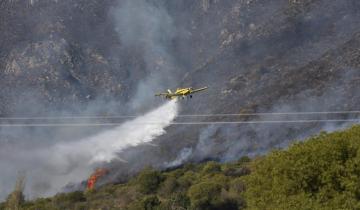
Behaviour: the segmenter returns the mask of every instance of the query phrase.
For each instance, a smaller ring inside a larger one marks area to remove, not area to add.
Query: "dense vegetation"
[[[253,171],[250,176],[244,178],[247,188],[245,195],[247,203],[249,209],[360,209],[360,127],[357,126],[343,132],[337,132],[330,134],[323,133],[310,139],[303,143],[297,143],[285,151],[275,151],[261,159],[253,161],[251,170]]]
[[[59,194],[51,198],[42,198],[32,201],[25,201],[20,198],[17,206],[14,202],[14,195],[10,195],[8,201],[0,205],[0,209],[5,209],[10,206],[22,209],[44,210],[59,209],[185,209],[296,209],[360,209],[360,126],[355,126],[345,131],[330,133],[332,134],[322,133],[305,141],[292,145],[289,149],[282,151],[274,151],[263,157],[259,157],[252,160],[244,157],[235,162],[220,164],[212,161],[200,164],[189,164],[180,168],[161,172],[148,168],[144,170],[136,177],[124,184],[109,184],[91,192],[75,192],[64,194]]]

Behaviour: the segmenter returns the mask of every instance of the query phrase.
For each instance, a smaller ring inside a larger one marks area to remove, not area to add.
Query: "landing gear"
[[[190,99],[194,96],[190,95]]]

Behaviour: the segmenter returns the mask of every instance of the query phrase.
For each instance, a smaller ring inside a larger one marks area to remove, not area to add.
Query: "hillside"
[[[359,191],[360,131],[360,126],[355,126],[349,129],[332,133],[322,133],[308,139],[302,143],[296,143],[286,150],[277,150],[266,155],[251,159],[244,157],[234,162],[220,164],[212,161],[198,164],[187,164],[175,169],[170,169],[162,172],[147,168],[128,182],[120,184],[109,184],[98,188],[92,191],[66,193],[62,193],[50,198],[42,198],[32,201],[21,202],[21,209],[47,210],[54,209],[203,209],[323,209],[356,209],[360,207]],[[4,209],[6,203],[0,204],[0,209]]]
[[[0,116],[4,118],[31,118],[22,120],[2,119],[3,124],[22,123],[71,123],[76,121],[66,117],[104,116],[109,118],[99,120],[87,119],[77,120],[76,123],[125,123],[123,116],[141,116],[161,106],[164,102],[153,96],[156,92],[190,86],[195,87],[209,86],[208,90],[190,100],[179,102],[177,115],[227,114],[277,112],[310,112],[360,110],[360,62],[360,4],[358,0],[225,0],[172,1],[161,0],[1,0],[0,8]],[[9,191],[18,171],[26,171],[31,178],[27,183],[26,192],[31,197],[48,196],[60,192],[81,189],[81,182],[98,166],[109,168],[111,175],[103,183],[117,183],[125,181],[147,166],[164,171],[171,165],[199,162],[210,159],[225,162],[235,161],[244,156],[252,157],[265,154],[275,148],[285,148],[296,140],[300,141],[323,130],[332,131],[349,126],[351,122],[316,122],[308,123],[229,125],[170,125],[160,129],[162,134],[152,138],[150,144],[141,144],[119,149],[112,160],[92,162],[94,153],[103,152],[99,147],[106,144],[90,145],[83,140],[95,138],[105,131],[111,131],[115,127],[10,127],[0,127],[0,167],[2,171],[0,182],[0,200],[4,200]],[[358,113],[343,114],[275,116],[205,117],[196,116],[191,118],[175,117],[174,122],[260,120],[352,119],[358,117]],[[129,130],[111,138],[120,142],[133,133]],[[60,145],[68,149],[69,153],[54,152]],[[143,126],[138,126],[132,129],[152,133]],[[119,115],[121,119],[108,119]],[[75,147],[78,142],[82,142],[81,147]]]

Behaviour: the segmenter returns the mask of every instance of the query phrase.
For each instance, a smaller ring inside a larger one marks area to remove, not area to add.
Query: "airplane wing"
[[[170,94],[168,93],[159,93],[155,94],[155,96],[170,96]]]
[[[184,96],[182,94],[168,93],[158,93],[154,95],[156,96],[171,97]]]
[[[208,87],[205,87],[197,89],[191,91],[191,93],[194,93],[202,91],[208,89]]]

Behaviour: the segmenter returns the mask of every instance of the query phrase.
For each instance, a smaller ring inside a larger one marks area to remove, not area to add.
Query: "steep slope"
[[[83,192],[61,193],[49,198],[43,198],[32,201],[24,201],[17,199],[19,206],[25,209],[110,209],[204,209],[308,209],[357,209],[360,203],[358,186],[360,182],[359,177],[360,126],[355,126],[347,130],[331,133],[322,133],[308,139],[303,143],[297,143],[284,150],[273,151],[266,155],[252,159],[245,157],[233,162],[220,164],[212,161],[199,164],[189,164],[173,169],[160,172],[149,168],[145,169],[137,176],[125,183],[119,184],[109,184],[93,190]],[[0,208],[11,205],[16,205],[16,200],[9,196],[8,202],[0,204]]]
[[[185,4],[177,3],[176,8],[181,8],[186,13],[178,18],[193,17],[192,21],[184,23],[180,21],[179,27],[186,27],[188,32],[187,41],[177,45],[180,58],[190,56],[184,59],[192,61],[193,68],[185,68],[182,82],[183,86],[211,86],[207,92],[196,97],[190,102],[182,102],[182,114],[242,113],[263,112],[292,112],[340,110],[358,110],[359,66],[358,60],[359,56],[358,3],[354,1],[347,1],[340,4],[335,1],[321,1],[271,1],[234,1],[225,3],[211,0],[205,10],[200,2]],[[265,153],[270,148],[285,147],[293,138],[300,139],[323,130],[332,130],[349,125],[346,123],[311,123],[305,124],[225,125],[169,127],[167,134],[158,140],[160,148],[139,149],[144,154],[141,162],[135,154],[136,161],[132,162],[133,151],[123,154],[125,159],[129,160],[131,164],[122,167],[139,168],[143,163],[162,167],[170,159],[175,160],[174,153],[178,154],[178,158],[184,160],[201,160],[205,158],[219,159],[224,161],[235,159],[242,155],[253,155]],[[222,117],[200,118],[191,118],[190,121],[233,121],[246,119],[265,120],[287,120],[310,119],[356,118],[357,115],[320,115],[306,116],[297,115],[293,116],[264,116],[252,118],[247,117],[227,118]],[[189,151],[185,157],[183,151]]]
[[[263,0],[230,0],[225,2],[216,0],[189,1],[115,0],[66,0],[62,1],[36,0],[29,1],[7,0],[0,3],[0,116],[23,116],[96,115],[107,116],[144,113],[160,104],[153,96],[154,92],[181,86],[210,86],[208,91],[195,97],[190,101],[179,102],[181,109],[180,114],[200,114],[350,110],[359,110],[359,52],[360,30],[359,13],[360,5],[357,0],[308,0],[304,1],[286,0],[267,1]],[[115,160],[107,165],[112,169],[109,180],[122,180],[147,165],[162,168],[188,161],[199,161],[210,158],[225,161],[234,160],[244,155],[266,154],[271,148],[286,147],[292,139],[302,139],[321,130],[333,130],[349,125],[342,123],[312,123],[308,124],[276,124],[188,126],[169,126],[166,134],[160,137],[151,145],[144,145],[124,151],[120,154],[122,161]],[[0,147],[20,151],[24,148],[30,151],[50,147],[57,142],[71,142],[98,132],[102,129],[29,128],[7,129],[0,129]],[[224,117],[177,119],[195,121],[310,119],[357,118],[355,114],[339,115],[276,117],[246,117],[228,118]],[[34,188],[48,188],[48,183]],[[9,163],[4,156],[2,166]],[[27,157],[13,155],[19,158],[27,161]]]

